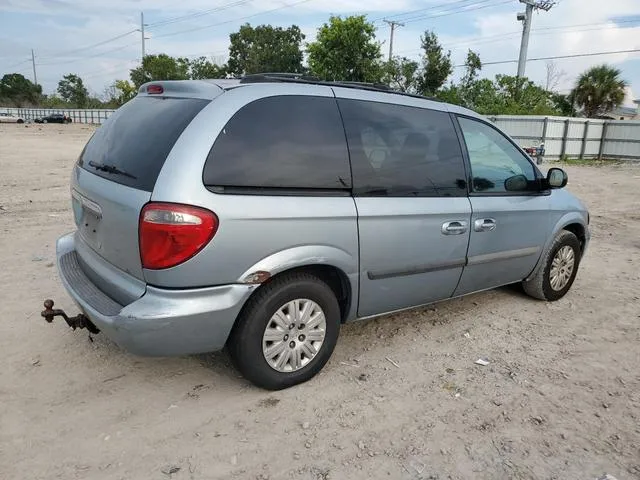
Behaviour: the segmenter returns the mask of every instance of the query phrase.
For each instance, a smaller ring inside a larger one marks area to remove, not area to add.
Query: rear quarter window
[[[275,96],[257,100],[242,107],[229,121],[218,136],[208,156],[203,173],[204,184],[210,187],[223,187],[223,191],[233,192],[233,188],[244,189],[263,189],[320,190],[348,190],[351,186],[351,177],[346,139],[338,107],[334,98],[306,96]]]
[[[171,98],[138,96],[113,113],[91,138],[81,155],[78,163],[84,169],[115,182],[146,191],[152,191],[161,169],[169,153],[180,135],[197,114],[208,104],[209,100],[186,98]],[[98,165],[107,166],[103,170]]]

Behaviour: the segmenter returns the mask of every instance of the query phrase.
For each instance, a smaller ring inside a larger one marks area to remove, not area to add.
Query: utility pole
[[[406,25],[405,24],[400,22],[383,19],[384,22],[390,25],[390,33],[389,54],[389,61],[393,60],[392,59],[393,53],[393,46],[395,29],[398,25],[402,27]]]
[[[143,63],[145,55],[145,33],[144,26],[145,28],[144,19],[144,14],[142,11],[140,14],[140,20],[141,42],[141,49],[142,55],[141,59],[142,63]]]
[[[556,3],[556,1],[548,0],[520,0],[520,3],[526,4],[526,11],[518,14],[517,19],[523,22],[523,30],[520,51],[518,66],[517,77],[520,78],[524,77],[527,59],[529,39],[533,14],[534,11],[539,10],[549,11]]]
[[[34,85],[36,85],[38,84],[37,79],[36,69],[35,60],[34,50],[32,49],[31,48],[32,65],[33,69]]]

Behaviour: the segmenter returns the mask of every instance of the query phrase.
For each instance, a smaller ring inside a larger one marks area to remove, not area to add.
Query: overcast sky
[[[389,27],[379,19],[386,17],[407,23],[396,34],[393,53],[418,59],[421,33],[426,29],[434,30],[446,48],[451,49],[455,65],[462,63],[468,47],[480,53],[483,63],[517,59],[520,41],[521,23],[516,20],[516,14],[525,8],[518,0],[159,0],[0,0],[0,74],[18,72],[33,80],[30,56],[34,48],[38,80],[47,94],[54,91],[61,76],[67,73],[79,73],[92,92],[100,94],[114,79],[127,78],[129,69],[139,65],[141,50],[140,12],[144,10],[147,33],[147,53],[165,53],[175,56],[208,56],[219,62],[226,61],[229,34],[248,21],[251,25],[270,24],[284,27],[294,24],[300,26],[309,41],[314,39],[317,27],[327,20],[330,14],[366,14],[378,26],[377,35],[385,55],[388,51]],[[624,50],[640,49],[640,0],[561,0],[550,11],[535,13],[529,52],[530,58]],[[626,103],[640,97],[640,52],[614,55],[556,60],[556,69],[565,72],[557,88],[564,92],[571,88],[578,74],[590,66],[607,62],[617,66],[631,86]],[[532,61],[527,64],[527,76],[541,84],[545,84],[546,66],[544,61]],[[517,66],[515,62],[484,67],[483,76],[493,77],[497,73],[515,75]]]

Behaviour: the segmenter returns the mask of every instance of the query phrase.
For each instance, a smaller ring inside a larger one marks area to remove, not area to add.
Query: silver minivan
[[[544,176],[523,150],[489,121],[471,111],[431,99],[391,91],[375,85],[323,82],[304,77],[262,74],[237,80],[159,81],[143,85],[134,99],[119,109],[92,135],[72,172],[71,197],[77,230],[57,240],[57,256],[60,279],[83,313],[71,318],[47,300],[43,316],[49,321],[61,314],[71,326],[102,332],[126,350],[143,355],[181,355],[215,351],[227,346],[235,365],[246,378],[265,389],[280,389],[308,380],[324,366],[333,352],[342,322],[386,314],[520,281],[528,295],[551,302],[564,296],[571,287],[589,240],[589,216],[583,204],[566,190],[567,174],[554,167]]]

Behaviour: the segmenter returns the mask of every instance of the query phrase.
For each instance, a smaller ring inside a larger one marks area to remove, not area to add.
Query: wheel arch
[[[580,242],[581,248],[581,252],[584,252],[587,240],[586,235],[586,229],[583,224],[578,222],[574,222],[569,224],[562,227],[562,230],[566,230],[572,233],[574,233]]]
[[[335,293],[341,309],[341,319],[343,323],[356,316],[358,287],[359,278],[357,257],[345,251],[332,246],[312,245],[296,247],[275,253],[261,260],[245,271],[238,279],[238,283],[258,285],[249,298],[255,295],[263,287],[277,278],[294,273],[304,272],[314,275],[326,283]]]
[[[545,257],[545,254],[552,244],[559,232],[565,230],[575,234],[579,239],[583,255],[589,240],[588,229],[582,214],[576,211],[574,212],[570,212],[561,217],[556,223],[546,241],[543,249],[536,265],[532,271],[523,281],[529,281],[536,273],[540,267]]]

